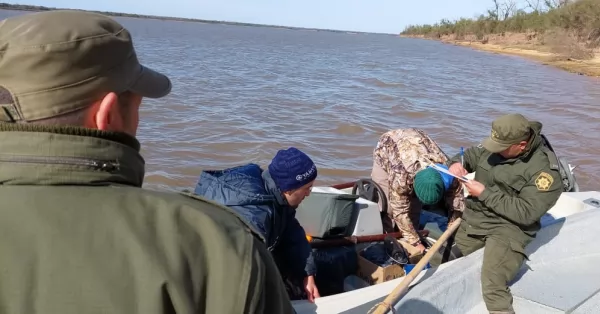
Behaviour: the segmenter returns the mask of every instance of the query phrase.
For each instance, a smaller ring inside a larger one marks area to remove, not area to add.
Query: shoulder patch
[[[558,159],[555,153],[547,147],[542,145],[541,147],[541,151],[547,156],[549,163],[550,169],[553,170],[559,170],[560,168]]]
[[[545,191],[549,190],[552,185],[554,180],[552,176],[549,174],[545,172],[541,172],[537,177],[535,181],[536,186],[539,191]]]

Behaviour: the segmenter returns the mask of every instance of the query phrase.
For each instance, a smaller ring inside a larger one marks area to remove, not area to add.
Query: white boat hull
[[[600,266],[600,241],[588,241],[597,236],[597,228],[600,224],[600,192],[564,192],[557,203],[542,220],[543,227],[536,239],[527,248],[531,260],[523,266],[522,271],[531,266],[535,271],[527,271],[511,288],[515,297],[515,308],[518,313],[566,313],[568,306],[566,301],[559,305],[551,300],[558,299],[573,298],[582,300],[593,295],[591,290],[600,291]],[[416,287],[408,292],[395,307],[401,313],[455,313],[459,314],[472,313],[487,313],[481,297],[479,275],[483,249],[470,255],[421,272],[411,285]],[[372,306],[381,301],[404,279],[402,277],[387,282],[335,295],[319,298],[314,304],[305,300],[292,302],[298,314],[366,313]],[[378,204],[359,198],[360,215],[354,230],[354,235],[365,235],[382,233]],[[349,193],[350,189],[338,190],[329,187],[315,187],[314,191]],[[581,280],[585,289],[579,289],[575,279]],[[578,276],[570,277],[568,270],[572,271]],[[593,300],[600,304],[600,296],[596,296]],[[570,265],[569,261],[576,264],[577,270]],[[548,299],[545,294],[551,294],[552,298]],[[578,290],[575,296],[573,290]]]

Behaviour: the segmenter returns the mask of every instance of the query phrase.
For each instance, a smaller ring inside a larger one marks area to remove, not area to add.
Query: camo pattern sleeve
[[[441,149],[424,131],[415,128],[391,130],[385,133],[380,137],[374,152],[375,161],[385,170],[388,175],[389,196],[388,205],[392,214],[392,219],[409,243],[417,243],[419,239],[415,226],[418,226],[419,209],[411,203],[414,198],[413,181],[416,173],[431,163],[446,163],[448,158]]]

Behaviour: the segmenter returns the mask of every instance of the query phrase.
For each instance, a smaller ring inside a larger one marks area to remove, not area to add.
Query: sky
[[[118,12],[203,19],[290,26],[384,33],[400,33],[406,25],[434,23],[444,18],[455,19],[462,17],[473,17],[485,12],[492,7],[492,0],[170,0],[166,1],[154,0],[104,0],[100,1],[80,0],[3,0],[11,3],[37,5],[52,7]]]

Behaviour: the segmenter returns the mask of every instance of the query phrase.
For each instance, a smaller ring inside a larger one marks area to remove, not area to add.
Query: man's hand
[[[449,172],[457,176],[464,176],[468,174],[468,172],[459,162],[452,164],[448,169]]]
[[[485,190],[485,186],[481,183],[477,181],[473,180],[470,180],[466,182],[465,181],[464,185],[467,190],[468,190],[469,194],[475,197],[479,197],[484,190]]]
[[[418,249],[420,253],[424,253],[426,249],[423,244],[419,242],[418,244],[414,245],[416,249]]]
[[[308,276],[304,279],[304,283],[305,291],[307,295],[309,302],[314,303],[314,299],[320,297],[320,295],[315,283],[314,278],[314,276]]]

